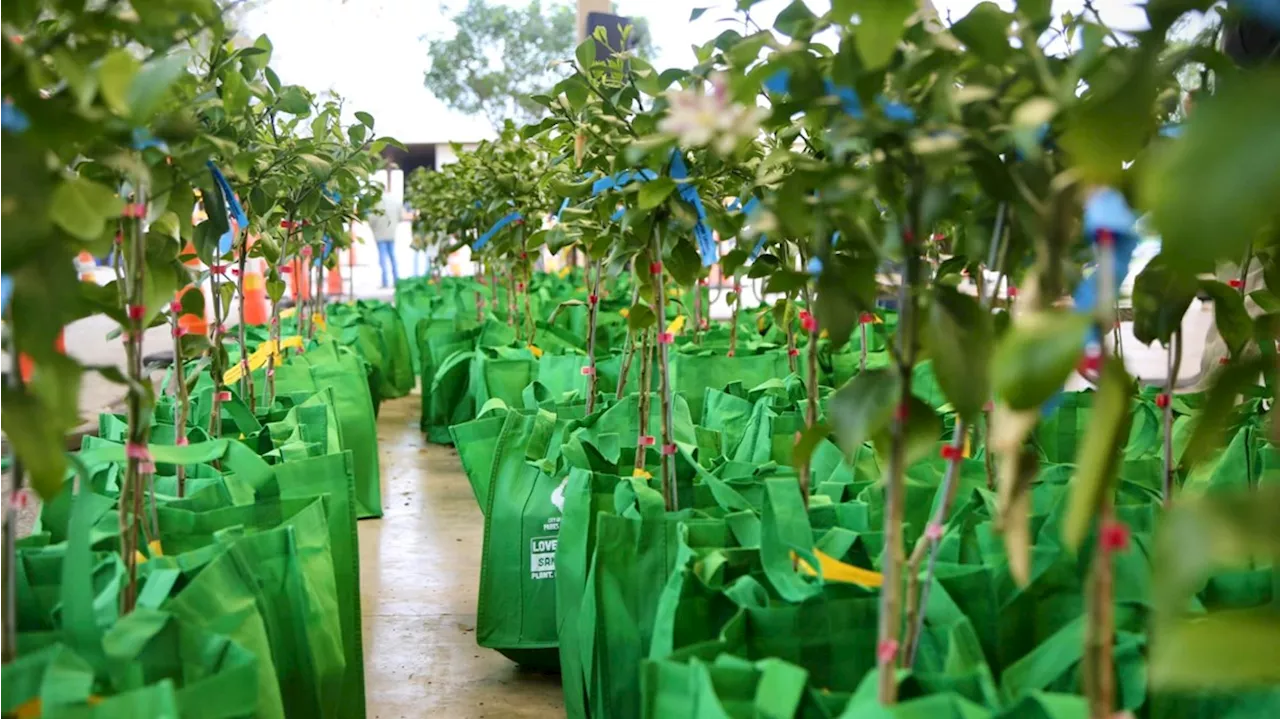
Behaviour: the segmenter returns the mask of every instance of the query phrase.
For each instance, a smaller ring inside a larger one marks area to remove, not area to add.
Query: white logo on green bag
[[[554,579],[555,573],[555,554],[558,541],[557,536],[544,536],[531,539],[531,579]],[[555,526],[558,530],[558,518]]]

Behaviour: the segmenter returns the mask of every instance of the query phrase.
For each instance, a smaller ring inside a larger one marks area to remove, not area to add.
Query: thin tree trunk
[[[587,380],[588,392],[586,400],[586,411],[588,415],[594,411],[597,391],[596,340],[598,306],[601,269],[599,262],[594,263],[595,274],[591,284],[588,300],[588,328],[587,345],[588,365]],[[590,273],[592,269],[589,265],[587,272]]]
[[[1163,437],[1163,503],[1166,510],[1171,506],[1175,488],[1175,468],[1173,444],[1173,416],[1172,399],[1182,357],[1182,331],[1173,332],[1172,341],[1173,346],[1168,350],[1168,375],[1165,386],[1162,413]]]
[[[675,510],[678,506],[678,493],[673,462],[674,443],[672,437],[673,411],[669,370],[669,348],[673,339],[666,331],[666,293],[661,259],[662,255],[661,234],[655,225],[653,243],[654,265],[650,268],[655,298],[658,339],[657,343],[661,410],[661,446],[660,450],[661,472],[661,483],[668,510]]]

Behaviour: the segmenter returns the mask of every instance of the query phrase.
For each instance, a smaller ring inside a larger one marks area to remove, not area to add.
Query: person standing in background
[[[377,246],[381,273],[381,289],[389,289],[399,280],[394,247],[397,231],[406,214],[403,208],[402,200],[388,190],[383,196],[380,204],[370,216],[368,221]]]

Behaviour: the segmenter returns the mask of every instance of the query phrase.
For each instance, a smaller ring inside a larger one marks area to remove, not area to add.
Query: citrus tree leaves
[[[991,366],[991,382],[995,393],[1014,410],[1033,409],[1041,405],[1062,388],[1076,366],[1083,352],[1086,334],[1092,320],[1083,314],[1063,312],[1046,312],[1023,319],[1004,336],[995,350]]]
[[[138,70],[139,64],[132,54],[123,48],[117,48],[106,54],[98,66],[98,76],[99,90],[105,103],[118,115],[124,116],[129,113],[129,89]]]
[[[1186,123],[1183,135],[1175,142],[1168,143],[1141,174],[1140,196],[1143,206],[1150,210],[1170,263],[1181,270],[1194,272],[1211,270],[1216,260],[1238,261],[1260,230],[1275,218],[1275,205],[1258,199],[1280,197],[1280,134],[1273,121],[1280,113],[1280,72],[1273,69],[1224,84],[1216,94],[1206,97]]]
[[[856,37],[856,46],[865,68],[869,70],[875,70],[887,64],[892,57],[899,41],[904,33],[906,20],[916,11],[916,3],[912,0],[864,0],[855,6],[860,19],[859,31]]]
[[[638,195],[638,205],[641,209],[648,210],[655,208],[668,198],[676,188],[675,181],[668,177],[659,177],[640,184]]]
[[[898,401],[901,383],[898,373],[889,369],[872,369],[858,374],[831,396],[829,407],[830,417],[838,443],[848,455],[853,456],[865,442],[871,439],[889,424]]]
[[[1009,27],[1012,21],[1012,15],[1002,10],[994,2],[980,2],[965,17],[955,23],[951,28],[952,34],[985,61],[996,64],[1002,64],[1013,53],[1009,41]]]
[[[1213,280],[1200,281],[1200,290],[1213,299],[1215,324],[1230,353],[1234,357],[1240,354],[1252,336],[1253,324],[1244,306],[1243,298],[1238,291],[1221,282]]]
[[[1077,467],[1071,483],[1071,494],[1063,525],[1063,536],[1066,546],[1074,550],[1080,546],[1107,494],[1111,490],[1124,445],[1127,444],[1132,416],[1130,412],[1131,379],[1125,370],[1123,360],[1110,356],[1103,365],[1096,395],[1083,441],[1077,454]]]
[[[990,316],[975,299],[948,287],[939,286],[936,290],[925,330],[925,338],[939,385],[960,416],[970,422],[974,421],[990,397],[989,367],[994,333]]]
[[[1179,330],[1184,315],[1195,297],[1197,284],[1194,279],[1176,271],[1168,265],[1168,261],[1162,253],[1152,260],[1134,280],[1132,303],[1134,312],[1133,329],[1136,338],[1147,345],[1157,340],[1164,344],[1169,343],[1173,333]]]
[[[97,239],[105,232],[107,219],[119,217],[124,203],[110,188],[79,176],[72,175],[65,178],[54,191],[49,208],[50,219],[60,227],[81,240],[89,241]]]

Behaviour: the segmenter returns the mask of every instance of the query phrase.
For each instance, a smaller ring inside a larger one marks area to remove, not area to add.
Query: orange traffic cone
[[[339,297],[343,295],[344,291],[340,263],[338,263],[331,269],[327,270],[326,283],[326,293],[331,297]]]
[[[19,365],[20,373],[24,383],[29,383],[34,375],[36,368],[35,364],[31,357],[24,353],[19,353]],[[66,350],[65,343],[65,327],[59,331],[54,343],[54,350],[61,354],[65,354]]]
[[[268,322],[268,310],[267,297],[261,261],[257,260],[250,260],[245,264],[246,270],[243,289],[244,293],[242,300],[244,304],[243,316],[246,323],[250,325],[262,325]]]
[[[293,259],[290,264],[290,277],[289,284],[295,303],[300,299],[305,301],[310,299],[310,284],[308,268],[298,259]]]
[[[175,299],[180,303],[184,294],[188,292],[201,292],[204,296],[204,313],[197,315],[188,313],[180,315],[178,319],[178,326],[188,334],[206,335],[208,331],[207,316],[210,308],[209,295],[205,293],[203,287],[191,284],[179,290],[175,295]],[[195,251],[192,244],[188,243],[181,254],[192,256],[184,263],[190,267],[197,267],[201,264],[199,260],[195,258]]]

